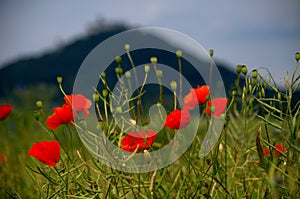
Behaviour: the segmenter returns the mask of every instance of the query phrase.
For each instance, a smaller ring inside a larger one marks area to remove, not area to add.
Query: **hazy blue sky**
[[[81,0],[75,1],[67,0],[63,1],[53,0],[42,1],[34,0],[18,1],[0,0],[0,67],[4,63],[17,57],[39,53],[56,46],[61,42],[68,43],[72,38],[84,34],[87,27],[98,19],[104,18],[107,22],[114,21],[121,21],[133,26],[155,26],[174,29],[191,37],[201,44],[205,49],[215,49],[216,58],[234,66],[238,64],[245,64],[252,68],[264,66],[269,68],[278,80],[285,75],[287,70],[291,72],[295,64],[294,53],[300,50],[300,2],[296,0],[270,0],[262,1],[258,0],[246,1],[231,0],[223,1],[207,1],[191,0],[187,1],[155,0],[108,1],[92,0],[87,1]]]

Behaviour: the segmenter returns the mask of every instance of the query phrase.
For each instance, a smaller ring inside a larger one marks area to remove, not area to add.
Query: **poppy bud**
[[[182,56],[182,51],[181,50],[177,50],[176,53],[177,58],[181,58]]]
[[[171,81],[170,84],[172,90],[175,91],[176,91],[177,87],[177,82],[175,81]]]
[[[150,70],[150,66],[146,64],[144,68],[145,68],[145,73],[148,73]]]
[[[232,91],[232,95],[234,98],[237,94],[237,89],[233,89]]]
[[[248,71],[247,67],[244,65],[243,64],[241,70],[244,75],[246,75]]]
[[[209,53],[212,58],[214,54],[214,50],[212,49],[210,49]]]
[[[123,111],[122,112],[122,108],[123,107],[120,106],[116,107],[116,112],[121,114]]]
[[[257,70],[255,69],[253,70],[252,71],[252,78],[257,78],[258,74]]]
[[[163,74],[163,71],[162,70],[158,70],[156,71],[156,75],[158,78],[162,78]]]
[[[242,66],[241,65],[237,65],[236,68],[237,73],[240,74],[242,71]]]
[[[157,63],[157,57],[151,57],[150,59],[151,63],[154,63],[152,64]]]
[[[130,79],[131,77],[131,72],[130,71],[126,71],[125,75],[127,79]]]
[[[296,53],[295,54],[295,58],[297,62],[299,61],[300,57],[300,53],[298,52]]]
[[[58,76],[57,79],[58,84],[61,84],[62,82],[62,77],[60,76]]]
[[[125,44],[125,50],[128,51],[130,50],[130,45],[129,44]]]
[[[122,60],[123,59],[119,56],[116,56],[115,60],[117,64],[120,64]]]
[[[107,89],[103,89],[102,94],[105,98],[108,94],[108,93]]]
[[[97,103],[98,102],[100,97],[98,93],[96,91],[93,95],[93,100]]]
[[[43,105],[42,101],[38,100],[37,102],[36,100],[36,107],[40,109],[41,109]]]
[[[115,70],[116,74],[121,75],[122,75],[123,71],[124,70],[120,67],[116,67]]]

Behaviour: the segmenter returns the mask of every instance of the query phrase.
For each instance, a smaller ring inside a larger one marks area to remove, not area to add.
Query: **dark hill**
[[[87,55],[93,48],[106,39],[120,32],[127,30],[126,26],[118,25],[106,29],[77,40],[65,46],[58,51],[46,53],[41,56],[21,60],[6,66],[0,70],[0,97],[9,95],[12,90],[19,87],[26,87],[37,83],[56,84],[56,77],[59,75],[63,77],[65,87],[67,92],[71,92],[72,86],[78,70],[81,64]],[[230,91],[236,78],[236,74],[225,66],[221,64],[217,64],[220,72],[225,83],[227,91]],[[149,51],[149,55],[157,55],[160,60],[164,61],[165,54],[161,52]],[[143,52],[143,56],[139,56],[135,59],[136,65],[141,60],[149,59]],[[199,84],[199,80],[192,78],[192,85],[196,85]],[[189,71],[182,71],[189,75],[193,75],[193,72]],[[177,66],[177,60],[175,55],[173,61]]]

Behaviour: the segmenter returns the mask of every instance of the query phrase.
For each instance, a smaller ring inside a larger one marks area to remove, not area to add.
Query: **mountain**
[[[49,51],[40,56],[33,56],[26,59],[19,60],[7,65],[0,69],[0,98],[4,97],[8,98],[12,92],[16,93],[25,88],[31,88],[37,85],[42,85],[57,86],[57,76],[63,76],[63,86],[66,93],[71,93],[73,88],[74,81],[78,71],[82,63],[88,54],[101,42],[112,36],[129,29],[129,27],[121,24],[105,26],[97,27],[90,31],[88,35],[82,37],[54,51]],[[131,51],[131,55],[136,66],[146,64],[152,56],[158,57],[158,63],[170,66],[177,70],[178,66],[178,61],[175,53],[162,50],[149,48]],[[183,56],[182,63],[182,75],[187,78],[188,82],[194,87],[205,83],[201,75],[209,76],[209,63],[202,63],[201,67],[205,67],[205,74],[199,74],[197,71]],[[226,89],[227,96],[231,96],[231,92],[237,78],[236,72],[221,62],[215,62],[220,73]],[[115,84],[117,80],[115,73],[115,69],[117,65],[113,59],[106,70],[107,74],[114,74],[108,75],[107,81],[110,86]],[[124,49],[124,54],[120,55],[122,59],[122,67],[124,71],[131,69],[131,65]],[[299,100],[300,92],[299,91],[293,95],[293,105]],[[269,97],[275,95],[270,89],[266,89],[266,93]],[[156,92],[148,89],[148,96],[153,98],[152,93]],[[164,76],[167,80],[168,74],[164,73]],[[108,48],[108,52],[114,52]],[[212,82],[215,84],[220,80]],[[245,82],[242,77],[241,82]],[[178,81],[175,76],[174,80]]]

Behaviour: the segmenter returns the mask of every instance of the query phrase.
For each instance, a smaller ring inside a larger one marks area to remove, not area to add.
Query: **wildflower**
[[[144,150],[148,150],[151,147],[155,140],[157,135],[157,133],[151,130],[147,130],[149,131],[131,132],[129,133],[122,139],[121,144],[121,148],[126,151],[130,152],[134,152],[136,149],[138,153]]]
[[[283,153],[286,153],[286,148],[283,147],[281,143],[277,143],[275,146],[275,147],[277,150],[274,149],[273,151],[276,156],[280,156],[281,154],[279,153],[281,152]],[[270,156],[270,152],[269,149],[265,148],[263,151],[263,153],[265,157],[269,157]],[[279,151],[280,151],[280,152],[277,152]]]
[[[4,154],[0,154],[0,165],[5,164],[7,161],[7,156]]]
[[[166,122],[164,123],[164,127],[165,126],[172,129],[179,129],[183,128],[189,124],[190,122],[190,115],[189,111],[185,108],[182,110],[175,110],[166,117]]]
[[[76,112],[83,112],[85,119],[89,114],[89,110],[87,110],[91,107],[92,103],[91,101],[84,96],[80,94],[74,95],[75,94],[71,94],[64,97],[64,99],[67,105],[72,105]]]
[[[12,106],[10,105],[0,105],[0,120],[3,120],[8,117],[8,116],[12,110]]]
[[[226,111],[226,107],[228,100],[227,98],[216,98],[212,100],[209,100],[206,107],[204,111],[205,114],[211,114],[213,111],[213,116],[216,118],[220,118],[220,115]]]
[[[37,159],[43,163],[49,166],[55,166],[58,161],[59,161],[60,157],[60,143],[57,141],[54,140],[50,141],[36,142],[36,143],[32,145],[32,147],[28,152],[29,155],[36,158]]]
[[[62,107],[56,107],[52,110],[54,110],[54,113],[50,116],[47,118],[46,123],[49,128],[53,130],[57,129],[60,125],[69,123],[73,124],[74,120],[73,116],[72,107],[69,105],[64,104]]]
[[[264,150],[263,148],[263,154],[265,157],[269,157],[270,156],[270,152],[269,149],[265,148]]]
[[[278,156],[282,155],[277,151],[283,152],[281,153],[286,153],[286,148],[283,148],[282,144],[281,143],[277,143],[275,146],[275,148],[278,150],[274,150],[274,154],[277,156]]]
[[[199,86],[196,88],[191,88],[189,93],[184,97],[184,101],[185,107],[189,109],[190,110],[194,109],[196,105],[200,105],[205,103],[210,95],[209,86],[205,85],[203,86]]]

